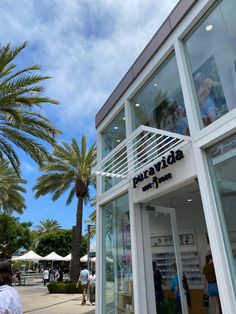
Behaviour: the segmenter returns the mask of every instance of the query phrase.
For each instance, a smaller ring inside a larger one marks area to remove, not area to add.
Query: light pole
[[[90,273],[91,265],[90,250],[90,246],[91,230],[91,226],[94,225],[94,222],[90,220],[85,220],[84,222],[86,223],[87,227],[87,237],[88,235],[87,240],[87,262],[88,270]]]

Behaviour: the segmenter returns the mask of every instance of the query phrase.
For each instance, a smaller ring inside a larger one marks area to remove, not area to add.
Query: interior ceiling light
[[[192,202],[192,199],[187,199],[188,202]]]
[[[125,116],[124,118],[123,116],[123,120],[126,120]]]
[[[117,139],[118,144],[121,140],[119,139]]]
[[[118,126],[115,126],[114,129],[117,130],[118,130]]]
[[[140,104],[138,103],[135,104],[136,107],[140,107]]]
[[[206,26],[206,31],[211,31],[213,29],[213,25],[211,24],[210,24]]]
[[[156,83],[154,83],[154,87],[157,87],[159,85]]]

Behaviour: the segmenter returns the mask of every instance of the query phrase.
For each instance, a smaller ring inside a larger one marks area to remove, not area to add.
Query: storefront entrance
[[[186,185],[178,189],[151,201],[143,207],[143,234],[145,246],[145,257],[146,283],[148,298],[148,312],[160,314],[164,313],[203,314],[214,313],[211,308],[213,307],[211,303],[209,308],[203,306],[203,296],[204,292],[202,270],[205,264],[205,256],[210,253],[210,248],[200,194],[197,180],[193,180]]]

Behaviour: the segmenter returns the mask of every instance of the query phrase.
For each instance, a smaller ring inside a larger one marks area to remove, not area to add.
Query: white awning
[[[148,164],[174,149],[181,148],[191,141],[190,136],[186,136],[179,134],[158,129],[141,125],[141,126],[137,129],[102,160],[103,161],[93,169],[93,173],[97,175],[120,178],[129,178]]]

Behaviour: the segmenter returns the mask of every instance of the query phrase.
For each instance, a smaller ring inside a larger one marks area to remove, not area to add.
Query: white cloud
[[[16,44],[28,39],[30,46],[24,54],[24,62],[28,64],[36,63],[43,65],[46,72],[54,78],[47,83],[47,94],[61,102],[62,106],[48,110],[51,118],[56,119],[63,129],[77,127],[83,128],[88,125],[93,126],[94,116],[103,104],[145,46],[177,2],[177,0],[161,0],[157,1],[147,0],[128,0],[124,1],[104,0],[89,0],[85,1],[71,0],[40,0],[24,0],[18,1],[6,0],[1,2],[0,6],[2,13],[0,23],[0,32],[1,44],[8,42]]]

